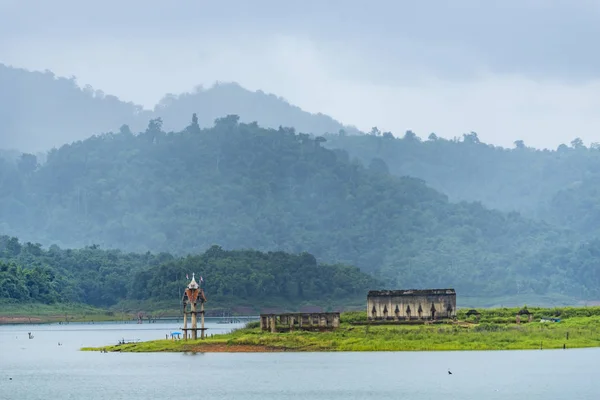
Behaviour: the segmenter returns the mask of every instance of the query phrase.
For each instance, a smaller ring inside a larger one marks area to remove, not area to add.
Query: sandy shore
[[[208,344],[206,345],[201,345],[192,347],[189,351],[196,352],[211,352],[234,353],[240,353],[263,352],[283,352],[287,349],[266,346],[244,345],[236,345],[214,344]]]
[[[38,323],[43,322],[41,318],[34,317],[14,316],[0,316],[0,324],[19,324],[34,323]]]

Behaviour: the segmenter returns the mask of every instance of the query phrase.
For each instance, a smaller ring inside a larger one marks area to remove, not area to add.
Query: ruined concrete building
[[[319,313],[295,313],[273,314],[260,314],[260,326],[263,331],[278,332],[300,330],[316,330],[320,331],[327,330],[334,330],[340,327],[340,312],[321,312]]]
[[[431,320],[456,317],[456,293],[454,289],[430,289],[428,290],[389,290],[369,291],[367,298],[367,311],[369,320],[389,320],[393,321],[420,320]]]

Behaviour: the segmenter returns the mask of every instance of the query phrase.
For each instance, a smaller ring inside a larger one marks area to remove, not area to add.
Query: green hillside
[[[21,243],[15,238],[1,236],[0,241],[0,302],[35,302],[48,304],[63,303],[83,303],[107,308],[121,302],[145,303],[149,301],[162,304],[172,309],[178,309],[183,289],[189,281],[185,276],[194,272],[203,277],[208,295],[212,305],[234,304],[238,305],[247,304],[254,308],[264,305],[295,306],[305,303],[315,305],[342,304],[346,301],[363,300],[367,290],[378,283],[371,277],[359,271],[355,266],[319,264],[312,255],[305,253],[295,255],[281,252],[235,251],[226,251],[216,245],[201,254],[180,258],[165,253],[157,254],[139,254],[127,253],[116,250],[103,250],[94,246],[76,250],[63,250],[53,246],[47,250],[31,243]]]
[[[600,145],[596,144],[587,147],[577,138],[568,146],[562,144],[556,151],[531,149],[518,140],[513,150],[481,143],[475,133],[465,134],[461,140],[446,140],[433,135],[426,141],[421,140],[409,131],[403,138],[395,138],[389,134],[380,134],[375,130],[371,135],[327,135],[327,147],[343,149],[367,165],[372,164],[388,170],[392,175],[401,176],[407,175],[425,180],[430,186],[446,194],[454,201],[481,201],[486,207],[507,211],[517,211],[528,217],[540,219],[557,226],[571,228],[586,235],[599,233],[600,219],[597,209],[600,199],[599,191],[600,173]]]
[[[228,249],[278,250],[294,253],[308,251],[323,262],[355,265],[379,279],[382,285],[393,287],[454,287],[465,296],[496,296],[532,294],[558,294],[589,298],[599,295],[595,268],[595,255],[579,245],[575,234],[510,213],[488,210],[478,203],[453,203],[419,179],[387,175],[380,164],[372,163],[367,167],[350,160],[346,152],[324,149],[325,138],[295,133],[294,129],[264,129],[255,124],[240,124],[237,115],[218,119],[212,129],[201,129],[195,118],[183,132],[164,133],[160,120],[152,120],[145,131],[134,136],[125,126],[120,133],[99,136],[51,151],[42,167],[31,156],[24,156],[16,165],[0,163],[0,232],[43,244],[79,248],[93,244],[140,253],[166,251],[178,254],[199,253],[217,243]]]

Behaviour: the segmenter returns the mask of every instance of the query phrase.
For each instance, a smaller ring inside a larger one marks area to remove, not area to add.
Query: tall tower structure
[[[204,339],[205,335],[204,318],[204,303],[207,301],[202,286],[197,283],[195,279],[195,274],[193,274],[192,279],[185,290],[182,300],[184,321],[182,330],[184,335],[184,340],[188,340],[188,331],[191,331],[191,339],[195,341],[198,337],[198,331],[201,331],[201,339]],[[197,314],[200,314],[201,324],[200,328],[197,327]],[[191,318],[191,328],[188,328],[188,314]],[[196,309],[199,302],[200,304],[200,310]],[[201,285],[203,281],[201,277]]]

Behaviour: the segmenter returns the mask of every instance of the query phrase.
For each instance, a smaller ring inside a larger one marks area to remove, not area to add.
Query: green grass
[[[268,350],[297,351],[402,351],[479,350],[553,349],[571,348],[600,347],[600,307],[544,309],[530,309],[535,315],[549,316],[561,313],[561,323],[544,323],[536,322],[516,324],[514,316],[518,309],[501,309],[483,310],[479,324],[462,321],[458,323],[449,322],[433,325],[352,325],[352,322],[365,321],[366,313],[356,312],[342,314],[342,324],[338,330],[329,332],[294,332],[278,333],[262,332],[255,323],[228,334],[214,336],[201,341],[180,341],[162,340],[115,346],[106,346],[107,351],[138,352],[165,352],[212,351],[211,347],[220,347],[220,351],[234,350],[235,346]],[[85,348],[81,350],[99,350],[102,348]]]
[[[80,304],[62,304],[50,305],[31,303],[0,303],[0,323],[27,323],[31,322],[36,323],[63,322],[115,321],[126,320],[133,318],[132,314],[123,313],[101,309],[86,305]]]

